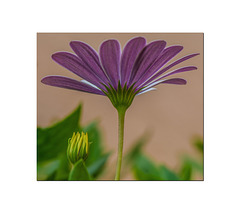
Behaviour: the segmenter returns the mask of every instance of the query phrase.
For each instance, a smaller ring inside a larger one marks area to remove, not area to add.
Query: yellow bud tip
[[[74,164],[81,159],[86,160],[87,158],[89,149],[88,134],[82,131],[81,133],[77,132],[75,133],[74,131],[72,138],[69,138],[68,143],[67,154],[69,161],[73,164]]]

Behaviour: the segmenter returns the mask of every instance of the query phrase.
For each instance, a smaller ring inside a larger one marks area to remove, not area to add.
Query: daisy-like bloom
[[[166,64],[184,49],[182,46],[177,45],[166,47],[166,41],[162,40],[157,40],[147,44],[145,38],[141,37],[137,37],[128,41],[122,52],[118,41],[112,39],[104,41],[101,45],[99,50],[99,54],[87,44],[80,41],[71,41],[70,45],[75,54],[67,52],[58,52],[52,55],[53,60],[70,71],[82,78],[82,80],[76,80],[71,78],[60,76],[47,76],[42,79],[42,83],[53,86],[76,90],[99,95],[107,96],[118,111],[119,119],[119,157],[118,159],[116,179],[119,179],[120,175],[121,162],[123,137],[124,122],[125,112],[131,104],[135,96],[142,94],[155,89],[158,84],[171,84],[182,85],[186,84],[186,80],[181,78],[174,78],[172,75],[183,72],[195,70],[198,68],[194,66],[186,66],[171,70],[170,69],[179,64],[199,54],[191,54],[183,57],[171,63]]]

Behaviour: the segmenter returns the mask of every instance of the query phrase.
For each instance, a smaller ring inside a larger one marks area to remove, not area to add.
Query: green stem
[[[124,108],[119,108],[118,111],[118,152],[117,167],[116,171],[115,180],[120,180],[120,175],[122,159],[123,146],[124,130],[124,121],[126,109]]]

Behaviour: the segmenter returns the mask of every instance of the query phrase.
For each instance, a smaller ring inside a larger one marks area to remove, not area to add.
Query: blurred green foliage
[[[98,123],[94,121],[85,126],[80,125],[82,106],[81,103],[72,113],[62,120],[51,126],[46,128],[37,128],[37,179],[49,181],[56,180],[97,180],[104,170],[110,154],[104,151],[102,137]],[[124,157],[123,171],[129,166],[136,180],[193,180],[195,175],[203,176],[203,140],[199,137],[195,137],[192,144],[198,154],[193,157],[185,154],[180,160],[180,166],[176,169],[170,168],[163,164],[157,163],[144,153],[144,146],[149,140],[149,135],[144,135],[139,139]],[[89,151],[89,155],[86,161],[80,160],[73,165],[68,162],[66,151],[67,151],[68,139],[72,137],[73,132],[78,132],[76,131],[88,133],[90,145]]]
[[[80,125],[81,114],[82,108],[81,103],[71,114],[62,120],[55,124],[49,127],[45,128],[37,128],[37,180],[85,180],[95,179],[101,174],[108,159],[109,154],[104,151],[102,144],[102,139],[100,131],[97,122],[93,122],[86,126]],[[89,149],[89,154],[88,158],[85,163],[81,162],[76,163],[72,168],[68,161],[66,153],[68,143],[68,139],[71,138],[72,134],[77,131],[82,132],[80,131],[88,132],[89,137],[89,141],[92,142]]]
[[[190,156],[186,155],[182,158],[180,168],[174,170],[169,168],[165,165],[156,163],[143,153],[143,148],[146,143],[148,139],[145,135],[139,139],[125,157],[125,165],[130,165],[131,169],[136,180],[176,180],[192,180],[194,175],[197,174],[203,176],[203,139],[199,138],[194,139],[193,145],[199,153],[200,157],[196,159]]]

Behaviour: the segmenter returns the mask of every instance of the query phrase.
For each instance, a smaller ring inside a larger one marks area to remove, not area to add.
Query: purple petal
[[[181,58],[174,62],[169,65],[161,70],[155,75],[152,77],[141,86],[144,86],[153,81],[157,78],[162,74],[174,66],[180,63],[193,57],[199,55],[198,52],[197,54],[193,54],[185,56],[186,57]]]
[[[162,52],[162,53],[155,61],[152,65],[152,66],[147,69],[139,79],[135,79],[137,80],[136,86],[138,86],[144,83],[145,82],[153,75],[162,67],[169,61],[179,53],[183,48],[182,46],[171,46],[167,48]]]
[[[173,84],[182,85],[186,85],[187,81],[185,79],[179,78],[174,78],[172,79],[168,79],[159,83],[159,84],[162,83]]]
[[[58,52],[52,55],[52,59],[62,66],[84,79],[97,86],[100,88],[104,89],[104,87],[101,83],[100,84],[101,80],[97,75],[87,68],[86,67],[83,63],[82,60],[73,54],[66,52]]]
[[[156,88],[150,88],[146,89],[144,91],[144,89],[138,93],[136,94],[139,95],[146,93],[150,91],[156,90]]]
[[[143,49],[146,44],[146,42],[145,38],[141,37],[138,37],[134,38],[129,41],[128,42],[124,48],[121,59],[121,84],[123,87],[125,83],[129,81],[129,77],[130,77],[133,66],[136,59],[141,50]]]
[[[173,78],[171,79],[162,79],[154,82],[145,87],[142,91],[148,90],[148,89],[153,87],[157,85],[162,83],[175,84],[182,84],[180,85],[186,84],[186,80],[185,79],[177,78]]]
[[[185,79],[179,78],[173,78],[171,79],[164,79],[157,81],[153,83],[152,83],[146,87],[145,87],[143,91],[153,87],[162,83],[173,84],[185,85],[187,82]]]
[[[150,43],[145,47],[143,49],[138,56],[134,64],[130,79],[129,84],[129,85],[137,81],[154,63],[156,59],[157,59],[164,49],[166,45],[166,42],[162,40],[158,40]]]
[[[189,67],[184,67],[177,69],[162,76],[156,80],[153,82],[155,82],[164,78],[171,75],[183,72],[195,70],[198,68],[194,66],[187,66]]]
[[[78,41],[74,41],[70,42],[70,45],[73,50],[82,61],[83,65],[89,69],[93,73],[96,75],[106,84],[109,82],[100,64],[99,58],[98,55],[95,50],[88,45],[82,42]]]
[[[120,79],[120,54],[121,56],[120,46],[119,42],[116,40],[108,40],[104,42],[103,42],[100,47],[100,57],[102,65],[106,73],[109,78],[112,85],[116,90],[118,83],[118,82]]]
[[[43,83],[47,85],[64,88],[81,91],[85,92],[90,93],[101,95],[105,95],[102,91],[86,84],[78,81],[77,80],[66,77],[60,76],[46,76],[40,81]]]

